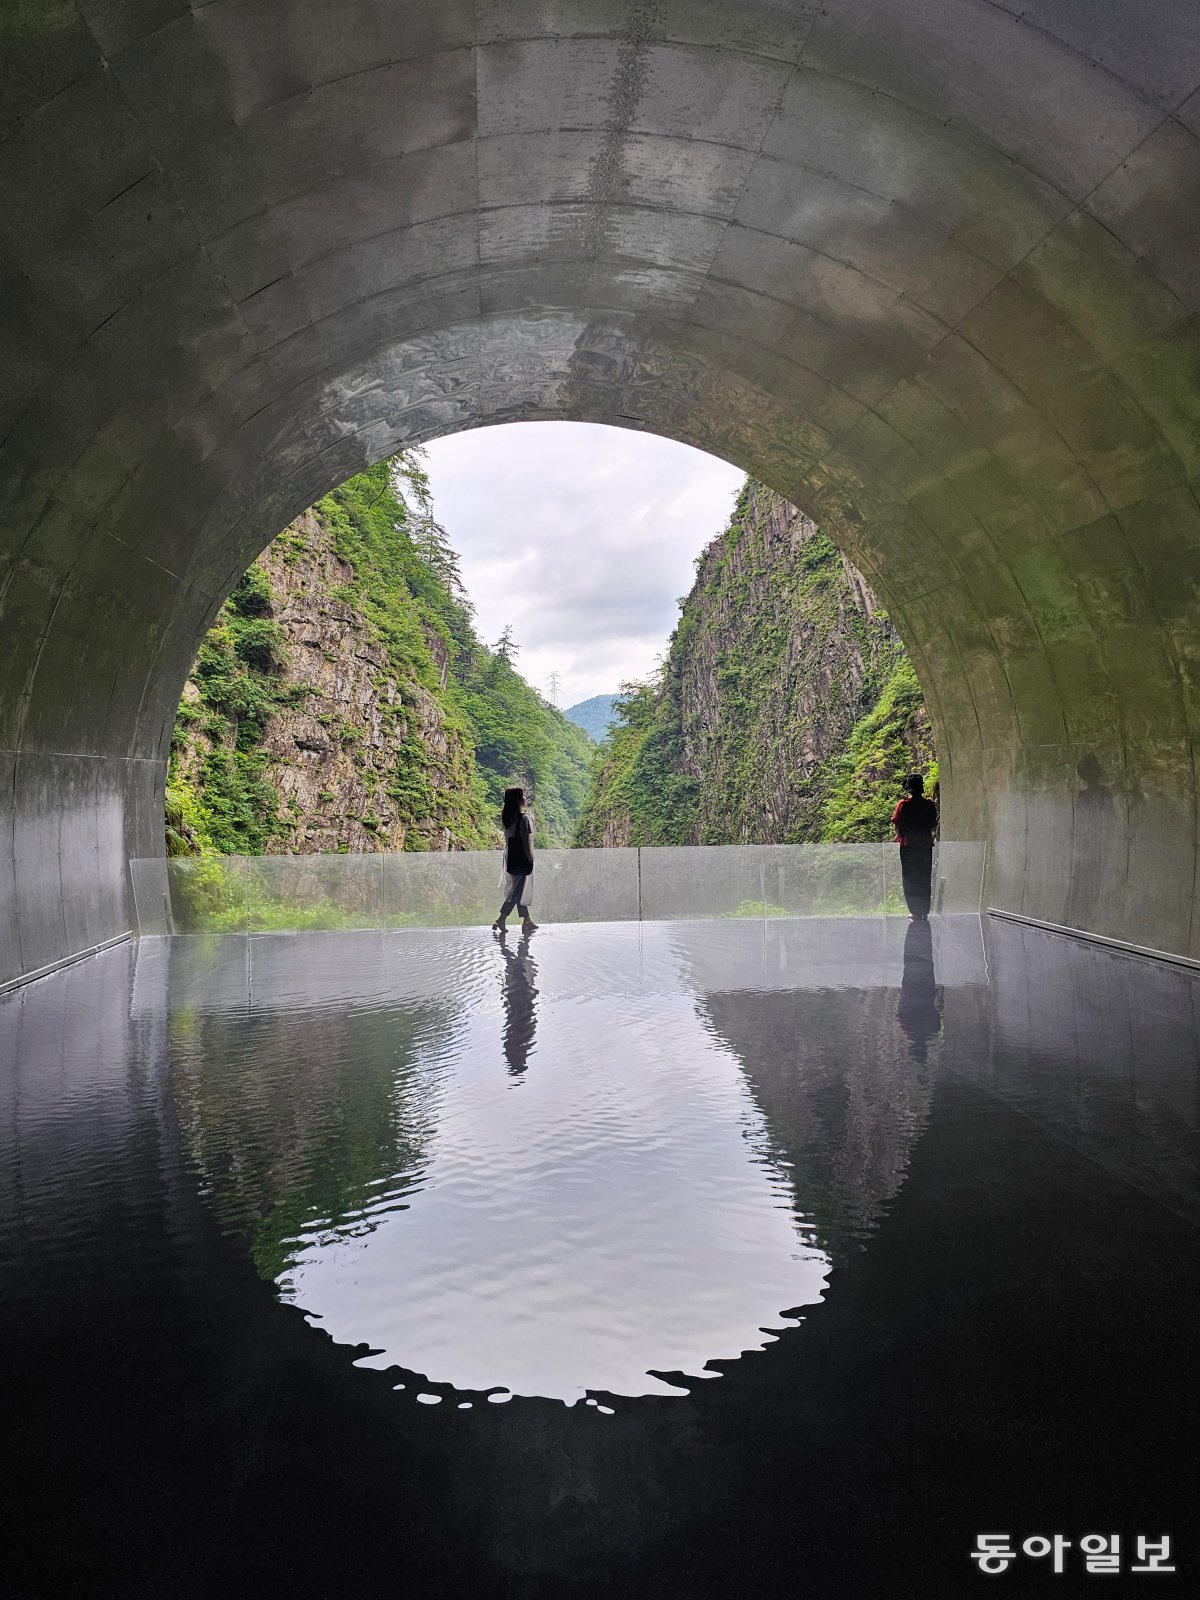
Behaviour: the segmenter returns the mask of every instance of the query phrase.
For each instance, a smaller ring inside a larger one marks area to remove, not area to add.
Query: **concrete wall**
[[[1196,302],[1200,296],[1200,13],[1191,0],[821,0],[286,0],[30,0],[0,22],[0,776],[0,976],[38,965],[125,926],[123,858],[159,849],[158,791],[173,708],[199,633],[240,571],[293,514],[367,461],[450,430],[521,418],[575,417],[655,430],[741,464],[823,522],[886,599],[922,674],[944,760],[948,831],[993,841],[992,901],[1020,913],[1200,954],[1195,895],[1200,549]]]

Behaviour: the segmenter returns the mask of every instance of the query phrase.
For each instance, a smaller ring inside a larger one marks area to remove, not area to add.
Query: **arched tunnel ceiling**
[[[627,0],[17,0],[0,15],[0,368],[0,779],[11,824],[0,847],[0,976],[34,967],[124,927],[123,858],[159,850],[162,763],[174,705],[200,631],[240,571],[291,516],[354,470],[403,444],[494,421],[563,416],[645,426],[740,463],[821,519],[885,594],[922,674],[943,759],[949,830],[993,841],[989,899],[1012,910],[1177,951],[1200,951],[1193,908],[1200,542],[1196,304],[1200,291],[1200,9],[1190,0]]]

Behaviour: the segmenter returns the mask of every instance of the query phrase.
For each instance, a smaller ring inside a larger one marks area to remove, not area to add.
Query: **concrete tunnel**
[[[127,858],[161,853],[164,767],[174,710],[199,637],[241,572],[287,521],[347,476],[399,448],[459,429],[520,419],[575,418],[647,429],[721,455],[780,491],[824,525],[883,597],[916,663],[936,730],[947,837],[988,841],[987,903],[1023,916],[1198,957],[1196,763],[1200,712],[1200,395],[1196,316],[1200,293],[1200,9],[1185,0],[423,0],[17,0],[0,16],[0,246],[3,278],[0,449],[0,981],[45,967],[128,929]]]

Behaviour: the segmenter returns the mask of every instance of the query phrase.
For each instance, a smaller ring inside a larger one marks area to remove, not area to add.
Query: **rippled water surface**
[[[695,992],[702,967],[737,957],[755,988],[762,986],[763,928],[752,924],[714,945],[703,929],[546,929],[538,939],[474,934],[334,937],[196,946],[193,959],[215,967],[189,987],[186,954],[172,949],[191,1002],[174,1017],[170,1070],[191,1153],[225,1225],[244,1236],[260,1271],[339,1343],[371,1346],[359,1365],[403,1369],[403,1387],[428,1403],[455,1391],[464,1396],[626,1397],[690,1392],[679,1380],[717,1377],[709,1363],[764,1347],[822,1296],[829,1271],[830,1222],[847,1209],[852,1173],[795,1188],[787,1127],[771,1128],[737,1046]],[[902,1143],[915,1126],[908,1114],[886,1133]],[[870,1171],[857,1209],[871,1209]],[[879,934],[865,925],[868,958]]]
[[[6,1582],[18,1596],[374,1595],[403,1590],[501,1600],[886,1594],[956,1597],[979,1579],[967,1556],[976,1532],[1174,1534],[1185,1578],[1199,1546],[1192,1331],[1200,1315],[1200,1067],[1197,976],[967,916],[920,927],[881,918],[546,927],[527,941],[472,929],[157,939],[111,952],[0,1002],[0,1330],[8,1374],[6,1452],[22,1465],[6,1497]],[[1067,1567],[1055,1592],[1090,1580]]]

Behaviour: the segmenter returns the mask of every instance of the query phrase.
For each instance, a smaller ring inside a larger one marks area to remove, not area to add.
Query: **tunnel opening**
[[[180,699],[166,768],[168,855],[460,850],[492,847],[504,788],[523,785],[541,847],[885,841],[906,773],[919,769],[936,789],[936,753],[919,686],[890,618],[863,578],[825,535],[777,495],[701,453],[630,430],[546,423],[461,434],[451,452],[405,451],[352,478],[287,526],[242,576],[202,641]],[[572,702],[592,692],[605,713],[582,740]]]

